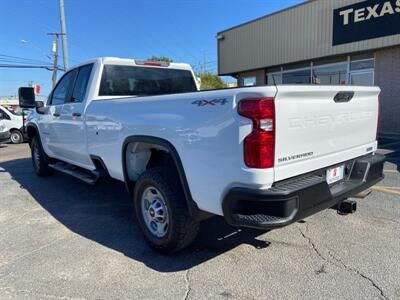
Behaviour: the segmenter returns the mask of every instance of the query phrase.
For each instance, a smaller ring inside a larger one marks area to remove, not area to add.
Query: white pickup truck
[[[34,168],[39,177],[50,175],[54,169],[67,173],[93,184],[102,176],[108,176],[124,182],[133,197],[135,212],[139,225],[150,244],[159,252],[172,252],[184,248],[196,237],[199,221],[213,215],[221,215],[232,225],[269,229],[285,226],[325,209],[346,203],[346,199],[367,189],[382,179],[384,157],[375,153],[377,149],[378,97],[380,91],[378,87],[294,85],[284,85],[227,89],[199,92],[193,72],[188,64],[154,62],[115,58],[98,58],[75,67],[63,75],[51,93],[46,103],[35,101],[33,91],[28,88],[20,88],[20,106],[28,108],[37,107],[26,120]]]

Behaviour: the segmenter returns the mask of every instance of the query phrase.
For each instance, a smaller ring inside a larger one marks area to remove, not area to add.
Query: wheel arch
[[[39,138],[40,143],[41,141],[41,140],[38,128],[36,124],[32,123],[28,123],[26,126],[26,128],[28,139],[29,145],[31,145],[32,138],[35,136],[38,136]]]
[[[22,128],[13,127],[9,129],[10,132],[17,131],[21,133],[22,135],[23,133],[23,132]]]
[[[197,205],[193,199],[190,190],[182,162],[178,153],[176,149],[172,143],[162,138],[150,136],[136,135],[134,136],[130,136],[125,139],[122,148],[122,160],[123,174],[125,185],[129,193],[133,195],[133,188],[132,181],[129,179],[127,167],[127,154],[128,146],[132,143],[146,143],[156,145],[166,149],[172,158],[175,167],[177,171],[184,194],[189,212],[193,216],[198,216],[200,211],[197,206]]]

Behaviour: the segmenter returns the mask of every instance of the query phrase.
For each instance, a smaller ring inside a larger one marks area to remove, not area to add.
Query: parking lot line
[[[371,188],[371,189],[380,191],[397,195],[400,195],[400,188],[394,187],[389,187],[380,185],[376,185],[372,187]]]
[[[384,173],[400,173],[399,171],[395,170],[384,170]]]

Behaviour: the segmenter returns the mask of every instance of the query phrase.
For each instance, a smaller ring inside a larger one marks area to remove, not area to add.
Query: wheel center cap
[[[155,212],[153,208],[150,208],[149,211],[150,216],[153,217],[155,216]]]

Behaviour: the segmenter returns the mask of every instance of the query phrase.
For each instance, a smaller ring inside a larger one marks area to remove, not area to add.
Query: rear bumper
[[[8,131],[4,132],[0,132],[0,143],[5,143],[10,141],[10,132]]]
[[[270,229],[285,226],[309,216],[327,208],[334,206],[338,203],[349,197],[353,196],[370,187],[383,179],[383,167],[385,160],[384,155],[372,154],[349,161],[345,162],[346,170],[345,179],[332,185],[327,184],[325,176],[327,168],[276,183],[269,190],[260,190],[244,188],[233,188],[228,192],[223,201],[223,208],[224,216],[228,223],[239,226],[250,227],[264,229]]]

